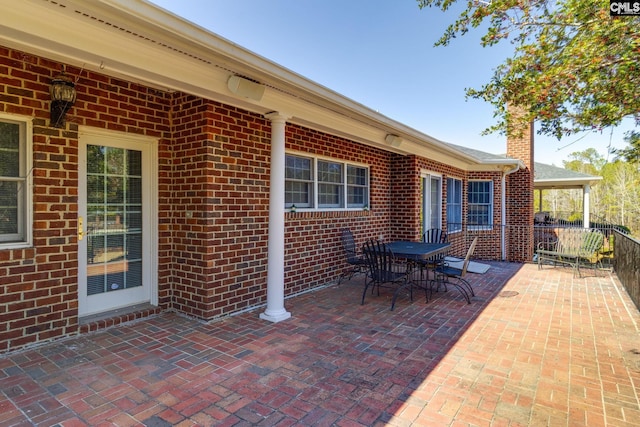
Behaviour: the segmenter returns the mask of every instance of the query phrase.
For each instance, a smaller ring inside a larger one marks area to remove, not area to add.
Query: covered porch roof
[[[578,172],[554,166],[536,162],[534,165],[534,189],[540,190],[551,189],[582,189],[587,185],[591,186],[603,179],[601,176],[596,176]]]
[[[591,186],[602,180],[602,176],[596,176],[578,172],[563,168],[538,162],[534,162],[534,190],[557,189],[582,189],[587,185]],[[471,148],[450,144],[449,145],[469,155],[487,162],[496,162],[500,159],[504,159],[505,155],[492,154]]]

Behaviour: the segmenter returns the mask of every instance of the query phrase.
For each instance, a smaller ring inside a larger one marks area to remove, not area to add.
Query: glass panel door
[[[89,145],[87,149],[87,213],[86,222],[87,254],[87,295],[94,295],[142,286],[142,199],[141,152],[128,149]]]
[[[149,195],[150,171],[149,163],[150,149],[144,144],[136,144],[131,141],[98,136],[81,137],[80,151],[79,220],[79,315],[87,315],[150,301],[151,269],[152,260]]]
[[[441,181],[440,177],[431,176],[429,177],[430,187],[430,204],[429,208],[430,212],[430,228],[441,228]]]

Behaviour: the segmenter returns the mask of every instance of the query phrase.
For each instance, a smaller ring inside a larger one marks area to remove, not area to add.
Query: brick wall
[[[30,55],[0,47],[0,112],[33,117],[33,168],[31,172],[33,179],[33,247],[26,249],[0,250],[0,347],[0,351],[20,347],[39,340],[44,340],[74,333],[77,329],[77,254],[75,248],[77,217],[77,125],[71,124],[64,130],[48,128],[48,81],[55,64]]]
[[[365,211],[304,212],[286,213],[285,232],[285,293],[289,295],[302,292],[336,279],[346,265],[340,239],[340,229],[351,228],[358,248],[368,239],[390,236],[390,221],[389,208],[391,201],[391,180],[390,153],[357,144],[345,139],[293,125],[287,125],[286,134],[286,148],[316,156],[322,156],[343,161],[356,162],[370,165],[371,182],[370,209]]]
[[[526,168],[509,175],[507,179],[506,199],[507,203],[506,221],[508,234],[507,255],[508,260],[519,262],[530,262],[533,256],[534,244],[533,236],[534,210],[534,193],[533,189],[534,177],[534,149],[533,124],[525,126],[513,126],[509,129],[507,141],[507,156],[522,160]],[[521,113],[521,109],[510,106],[511,113],[517,116]]]
[[[77,211],[76,199],[77,189],[77,152],[76,133],[72,131],[48,131],[42,125],[45,121],[36,117],[34,121],[33,159],[33,248],[0,251],[0,276],[2,285],[0,289],[0,351],[22,346],[38,340],[44,340],[74,333],[77,329],[77,304],[75,297],[77,290],[77,254],[74,248],[76,217],[71,213]],[[13,105],[4,104],[4,112],[17,112]],[[24,115],[24,108],[18,108],[19,112]]]
[[[418,167],[416,156],[402,156],[395,153],[392,157],[392,169],[391,173],[393,177],[391,184],[391,216],[393,219],[388,240],[418,240],[421,238],[420,233],[420,201],[421,197],[420,190],[420,170]]]
[[[62,70],[62,64],[12,49],[0,47],[0,111],[33,118],[33,247],[26,249],[0,250],[0,352],[56,337],[73,334],[78,331],[77,269],[78,265],[77,248],[78,124],[162,137],[168,128],[168,97],[137,85],[71,67],[66,67],[67,74],[77,80],[78,100],[68,114],[66,127],[62,129],[49,127],[49,81]],[[168,272],[162,261],[159,273],[159,288],[160,302],[166,306],[168,302]],[[160,178],[161,198],[167,195],[166,164],[168,145],[160,148]],[[159,246],[161,257],[166,257],[169,241],[167,233],[160,231]],[[161,203],[160,220],[171,207]]]
[[[175,102],[174,176],[175,196],[173,200],[175,225],[173,270],[175,275],[174,307],[184,313],[208,319],[264,303],[265,293],[269,197],[270,124],[266,119],[218,103],[189,96],[183,96]]]
[[[67,65],[66,74],[77,81],[77,102],[68,113],[66,129],[49,128],[49,81],[63,69],[62,64],[13,50],[0,48],[0,111],[33,117],[34,199],[34,247],[22,250],[0,250],[0,352],[51,338],[93,330],[158,311],[152,309],[90,324],[78,325],[77,193],[78,185],[78,125],[151,136],[158,139],[158,296],[160,309],[174,308],[188,314],[208,319],[265,303],[269,188],[270,122],[263,117],[217,103],[182,94],[169,94],[140,85]],[[344,264],[339,237],[341,227],[351,227],[360,246],[366,238],[390,235],[391,173],[389,153],[294,125],[286,125],[287,148],[321,156],[371,165],[371,179],[374,184],[369,211],[340,212],[286,213],[285,294],[289,295],[308,290],[337,278]]]
[[[64,66],[56,62],[0,47],[0,111],[33,118],[34,247],[20,250],[0,250],[0,352],[41,341],[108,326],[170,308],[207,320],[265,303],[271,134],[269,119],[216,102],[178,93],[168,93],[67,65],[66,73],[77,81],[78,100],[68,114],[66,129],[49,128],[49,82]],[[158,307],[90,324],[78,323],[78,257],[77,253],[78,197],[78,130],[80,125],[149,136],[158,139]],[[340,240],[340,229],[350,227],[359,247],[367,238],[420,239],[420,170],[427,169],[467,180],[463,172],[425,159],[397,155],[288,123],[285,130],[287,150],[369,165],[371,184],[369,211],[307,212],[285,213],[285,295],[294,295],[335,280],[345,266]],[[462,235],[456,239],[463,248],[467,243]]]
[[[480,259],[501,259],[502,219],[501,221],[502,211],[501,201],[502,187],[501,172],[470,172],[467,179],[463,184],[463,197],[466,202],[467,198],[467,184],[468,180],[473,180],[492,181],[493,189],[493,228],[485,230],[469,230],[467,233],[463,251],[459,252],[460,256],[464,256],[474,237],[478,235],[479,239],[473,257]],[[466,223],[466,210],[467,206],[465,202],[464,207],[463,219]]]
[[[442,175],[442,201],[443,229],[447,228],[446,218],[447,178],[461,179],[462,183],[463,212],[462,210],[463,232],[449,233],[448,240],[452,245],[450,251],[451,255],[464,257],[474,237],[479,236],[479,243],[474,254],[474,258],[485,259],[501,259],[501,198],[502,185],[500,172],[473,172],[469,173],[454,167],[435,162],[429,159],[413,156],[401,157],[394,159],[393,169],[394,183],[391,190],[394,195],[394,206],[398,206],[393,211],[393,223],[392,232],[393,238],[413,240],[421,240],[420,212],[422,203],[421,198],[420,179],[422,171]],[[491,230],[467,230],[466,224],[467,212],[467,184],[470,179],[475,180],[489,180],[493,182],[493,226]]]

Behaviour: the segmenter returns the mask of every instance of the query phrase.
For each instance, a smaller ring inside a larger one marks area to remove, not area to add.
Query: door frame
[[[431,219],[431,205],[434,201],[431,197],[431,182],[433,178],[438,181],[438,187],[439,195],[438,200],[435,200],[437,213],[436,212],[438,228],[442,228],[443,218],[442,219],[443,207],[442,199],[443,195],[443,178],[442,174],[426,170],[422,170],[420,174],[421,185],[420,186],[422,192],[421,197],[421,206],[422,216],[421,221],[422,233],[426,232],[428,229],[432,228]]]
[[[87,266],[86,239],[78,240],[78,317],[88,316],[142,303],[149,303],[154,306],[158,306],[158,156],[158,142],[156,138],[83,126],[79,126],[78,141],[78,217],[86,218],[87,214],[86,173],[87,169],[86,158],[86,144],[107,145],[111,144],[120,145],[126,144],[128,149],[140,149],[143,153],[143,180],[148,177],[148,182],[143,181],[143,252],[143,282],[148,288],[143,301],[136,301],[117,307],[108,308],[104,310],[87,311],[86,278]]]

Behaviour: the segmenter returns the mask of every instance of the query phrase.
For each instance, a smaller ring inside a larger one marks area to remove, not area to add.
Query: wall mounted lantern
[[[72,79],[67,76],[63,73],[53,78],[50,84],[51,108],[50,106],[51,124],[52,127],[61,128],[65,127],[65,115],[75,102],[76,96],[75,84]]]

